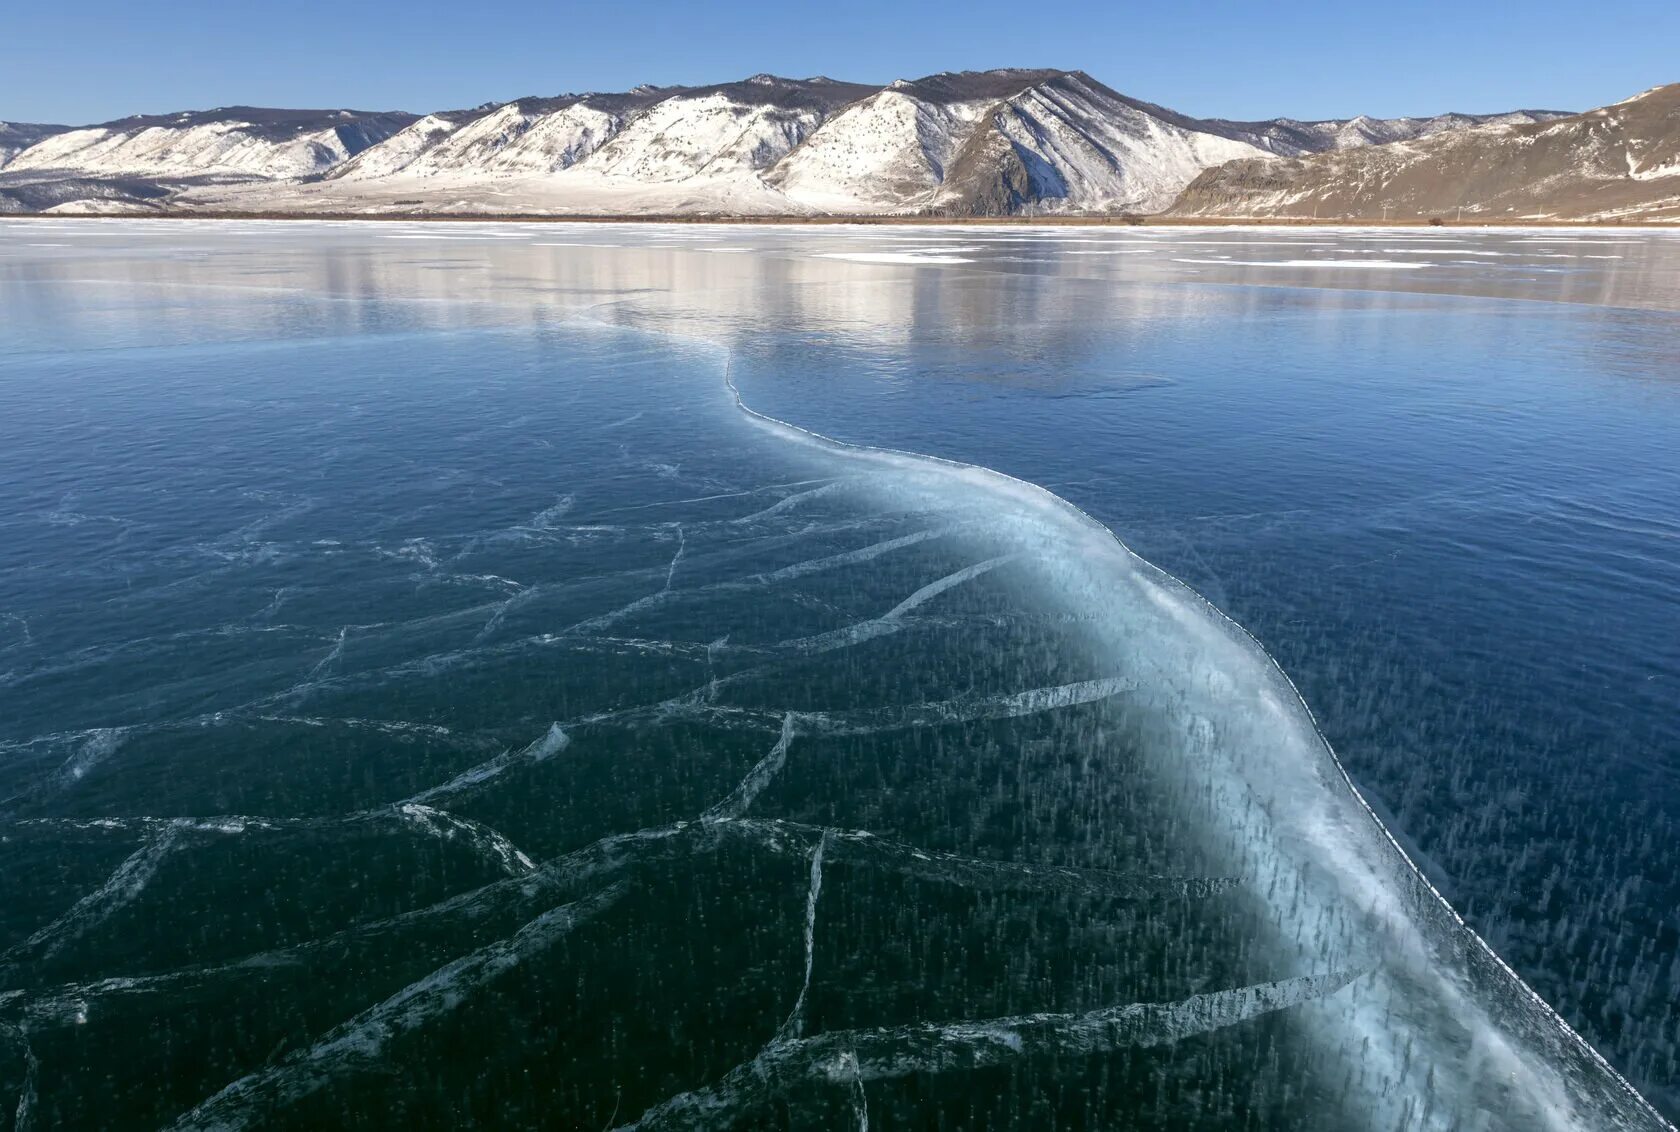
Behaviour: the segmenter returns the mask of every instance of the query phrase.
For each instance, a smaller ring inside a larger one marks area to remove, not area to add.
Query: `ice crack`
[[[624,893],[623,885],[613,885],[580,900],[544,912],[509,937],[480,948],[441,967],[373,1007],[350,1018],[310,1046],[287,1057],[275,1065],[236,1080],[171,1124],[172,1129],[239,1129],[264,1121],[277,1109],[311,1095],[350,1072],[379,1070],[384,1049],[392,1039],[457,1010],[473,992],[516,968],[608,909]]]
[[[1127,1004],[1080,1013],[1042,1013],[978,1020],[828,1032],[804,1039],[773,1039],[754,1059],[734,1069],[715,1085],[675,1096],[649,1109],[626,1129],[716,1129],[746,1119],[777,1095],[797,1085],[817,1083],[860,1089],[865,1081],[898,1079],[915,1074],[967,1071],[1001,1065],[1026,1056],[1089,1057],[1123,1048],[1164,1045],[1324,998],[1369,972],[1361,970],[1297,977],[1196,995],[1176,1002]]]
[[[804,975],[800,990],[791,1011],[777,1034],[777,1040],[788,1040],[800,1037],[804,1029],[804,1010],[813,971],[816,915],[823,879],[823,854],[829,840],[826,830],[819,838],[811,855],[811,866],[804,927]]]
[[[739,817],[745,812],[785,765],[787,753],[795,734],[793,712],[783,715],[781,734],[769,753],[751,769],[731,794],[701,814],[701,821],[716,821]]]

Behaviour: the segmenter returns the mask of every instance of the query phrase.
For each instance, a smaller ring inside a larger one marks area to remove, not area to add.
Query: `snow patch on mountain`
[[[459,128],[460,123],[450,116],[433,114],[421,118],[380,144],[370,147],[333,170],[331,176],[364,180],[386,177],[408,168],[424,153],[438,145]]]
[[[943,181],[950,159],[991,104],[983,101],[931,102],[908,91],[908,84],[897,84],[843,111],[775,169],[767,180],[794,202],[820,211],[914,210],[930,203]]]
[[[1231,161],[1403,145],[1439,133],[1544,120],[1548,112],[1421,119],[1241,122],[1194,118],[1122,95],[1078,71],[1000,69],[981,72],[948,72],[880,87],[760,74],[739,82],[706,87],[639,87],[627,92],[534,97],[423,116],[236,108],[127,119],[78,129],[0,126],[0,210],[26,211],[75,206],[329,212],[538,212],[577,215],[646,214],[924,213],[958,215],[1160,211],[1204,171]],[[1663,154],[1640,155],[1634,175],[1667,176]]]
[[[1204,169],[1236,158],[1261,156],[1264,152],[1248,143],[1176,125],[1129,105],[1112,91],[1079,73],[1036,86],[1006,101],[997,113],[997,126],[1034,173],[1038,208],[1045,211],[1082,210],[1154,212],[1169,206],[1183,188]]]
[[[346,111],[322,111],[288,121],[265,122],[236,110],[128,120],[52,134],[17,154],[7,163],[5,172],[62,171],[88,176],[299,178],[322,173],[398,131],[413,119],[406,115],[362,115]]]
[[[52,135],[66,131],[68,127],[44,124],[0,122],[0,168],[4,167],[14,156]]]
[[[674,97],[660,102],[634,118],[590,159],[591,169],[604,175],[651,183],[678,181],[702,175],[754,174],[778,161],[824,122],[821,111],[764,103],[748,106],[719,91],[698,97]]]

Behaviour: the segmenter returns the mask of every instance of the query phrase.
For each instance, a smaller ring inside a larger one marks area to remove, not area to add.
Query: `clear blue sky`
[[[72,3],[29,1],[13,6],[0,23],[9,45],[0,73],[0,120],[86,123],[130,114],[237,104],[427,110],[463,107],[525,95],[658,84],[719,82],[763,71],[880,82],[945,70],[1015,66],[1080,67],[1120,91],[1196,115],[1232,117],[1390,115],[1530,108],[1586,109],[1680,77],[1680,0],[1630,0],[1600,5],[1555,0],[1368,3],[1357,0],[1137,3],[1126,0],[974,0],[799,3],[733,0],[681,4],[634,0],[497,5],[464,2],[167,0],[162,4],[85,0]]]

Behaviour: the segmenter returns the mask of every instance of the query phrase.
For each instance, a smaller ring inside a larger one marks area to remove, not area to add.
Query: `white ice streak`
[[[305,679],[305,683],[313,682],[326,675],[342,656],[349,627],[341,627],[332,648],[311,670]]]
[[[414,927],[432,936],[448,927],[470,931],[489,923],[527,917],[590,886],[607,883],[646,861],[692,861],[731,845],[776,856],[809,858],[819,843],[826,843],[823,861],[891,871],[928,883],[953,885],[984,892],[1058,893],[1072,898],[1102,902],[1208,899],[1234,890],[1238,878],[1130,874],[1047,864],[1000,861],[924,849],[862,830],[828,827],[776,819],[704,818],[603,837],[582,848],[538,864],[534,871],[511,876],[425,907],[350,926],[332,934],[278,950],[254,954],[220,967],[193,968],[157,975],[110,978],[40,990],[0,991],[0,1015],[19,1018],[34,1027],[82,1025],[103,1002],[168,993],[176,998],[231,978],[270,979],[279,968],[303,968],[310,962],[340,963],[347,949],[359,943],[385,940]],[[407,825],[418,824],[389,810],[340,819],[275,819],[248,817],[182,820],[187,829],[221,833],[294,828],[322,828],[346,822],[402,818]],[[105,819],[110,824],[145,830],[166,824],[159,819]],[[50,818],[28,824],[54,825]]]
[[[474,638],[474,643],[481,643],[490,637],[499,627],[510,611],[531,601],[540,591],[540,586],[532,585],[516,592],[500,603],[496,604],[492,613]]]
[[[803,938],[804,946],[804,973],[801,986],[792,1009],[777,1034],[777,1040],[797,1039],[803,1035],[805,1025],[804,1012],[814,966],[815,924],[823,877],[823,855],[829,840],[826,830],[818,840],[811,854],[810,878],[806,904]]]
[[[380,1071],[388,1044],[460,1008],[480,989],[516,969],[610,907],[625,891],[615,884],[582,899],[544,912],[510,936],[461,956],[331,1030],[318,1041],[271,1066],[238,1079],[179,1118],[169,1127],[179,1130],[241,1129],[264,1122],[278,1109],[301,1100],[351,1073]]]
[[[567,494],[559,497],[554,504],[540,511],[524,525],[535,530],[552,530],[560,520],[575,507],[575,495]]]
[[[686,552],[687,540],[686,533],[680,524],[675,527],[678,545],[665,571],[664,583],[660,589],[607,612],[580,621],[566,628],[563,635],[586,634],[612,625],[626,618],[667,601],[673,596],[675,576]]]
[[[812,654],[854,646],[879,637],[895,633],[906,627],[905,617],[922,605],[950,589],[968,582],[1020,557],[1012,554],[996,557],[964,567],[922,586],[879,617],[806,637],[779,642],[776,649]]]
[[[3,958],[9,965],[26,960],[37,961],[51,957],[139,896],[156,874],[163,861],[177,849],[191,823],[170,820],[150,834],[144,843],[120,864],[100,887],[84,896],[62,915],[7,951]]]
[[[1099,701],[1137,690],[1138,684],[1129,678],[1105,677],[1014,692],[832,712],[803,712],[794,714],[800,730],[815,734],[856,735],[910,728],[931,727],[1016,718]]]
[[[462,839],[484,855],[495,861],[510,875],[517,876],[535,871],[537,865],[500,832],[479,822],[416,802],[409,802],[397,806],[398,812],[429,833],[445,840]]]
[[[832,495],[847,484],[842,481],[831,481],[815,488],[793,493],[783,497],[769,506],[758,511],[729,520],[731,524],[739,525],[746,524],[779,515],[806,502]]]
[[[570,738],[559,722],[554,722],[544,734],[526,746],[517,750],[508,750],[492,759],[469,768],[444,783],[425,789],[405,799],[405,804],[420,804],[473,791],[513,767],[542,762],[564,750],[570,744]]]
[[[701,815],[701,821],[717,821],[740,817],[749,809],[758,796],[784,767],[788,751],[794,736],[794,715],[790,713],[784,715],[781,734],[768,754],[755,765],[728,796],[711,807]]]
[[[1283,957],[1344,956],[1355,966],[1383,960],[1371,992],[1354,995],[1347,1011],[1321,1028],[1318,1037],[1333,1049],[1350,1039],[1366,1049],[1362,1098],[1382,1124],[1428,1109],[1439,1115],[1497,1102],[1537,1127],[1566,1128],[1612,1119],[1629,1127],[1664,1127],[1654,1110],[1474,933],[1419,872],[1354,787],[1290,680],[1256,641],[1193,591],[1131,554],[1106,527],[1047,490],[989,469],[909,453],[844,445],[745,406],[726,366],[725,381],[745,415],[772,433],[958,492],[980,491],[992,501],[999,527],[1018,526],[1023,539],[1058,545],[1057,573],[1046,590],[1074,611],[1102,613],[1089,623],[1104,651],[1129,664],[1105,694],[1137,689],[1136,709],[1178,740],[1161,745],[1156,772],[1201,797],[1198,821],[1265,901],[1270,945]],[[958,701],[935,710],[899,710],[897,720],[854,715],[843,723],[856,730],[888,723],[930,724],[978,715]],[[800,734],[821,732],[826,716],[796,719]],[[1451,1053],[1467,1042],[1482,1053],[1473,1063]],[[1414,1022],[1396,1026],[1396,1002]],[[1291,898],[1273,903],[1268,895],[1281,887]],[[1421,1091],[1453,1101],[1429,1105]]]
[[[745,498],[762,495],[781,489],[833,482],[826,479],[818,479],[766,485],[759,487],[697,496],[654,501],[608,509],[599,514],[608,515],[696,503],[717,501],[722,499]]]
[[[1025,1056],[1088,1057],[1124,1048],[1164,1045],[1245,1022],[1261,1016],[1328,997],[1367,972],[1339,971],[1198,994],[1177,1002],[1128,1004],[1079,1013],[1042,1013],[988,1019],[826,1032],[807,1038],[776,1037],[754,1059],[734,1069],[714,1086],[680,1094],[649,1109],[626,1129],[710,1129],[726,1127],[752,1116],[775,1096],[802,1085],[819,1084],[852,1088],[865,1081],[897,1079],[917,1074],[969,1071],[1007,1064]]]
[[[87,733],[86,739],[59,769],[55,776],[61,786],[78,781],[120,748],[127,737],[128,730],[124,728],[97,728]]]
[[[481,749],[491,744],[489,738],[461,734],[444,725],[401,720],[374,719],[355,717],[327,717],[269,714],[259,714],[249,718],[266,722],[292,724],[319,728],[343,727],[355,730],[367,730],[390,736],[405,738],[418,737],[448,741],[453,745],[467,749]]]
[[[0,828],[0,839],[36,831],[62,835],[80,830],[105,834],[138,834],[144,840],[98,888],[80,898],[70,909],[0,956],[6,967],[50,958],[141,896],[168,857],[190,847],[193,834],[228,836],[294,830],[329,830],[393,822],[442,840],[460,842],[513,877],[534,873],[536,864],[497,830],[472,819],[411,801],[389,808],[361,811],[333,818],[275,818],[240,815],[166,818],[26,819]]]
[[[23,1075],[14,1109],[11,1127],[14,1132],[26,1132],[31,1126],[34,1109],[37,1099],[38,1080],[40,1064],[25,1027],[0,1024],[0,1031],[9,1031],[14,1034],[23,1064]]]
[[[770,571],[752,575],[740,582],[720,584],[725,587],[736,587],[784,582],[837,568],[861,564],[888,553],[953,533],[956,527],[923,530],[885,540],[859,548],[797,563]]]

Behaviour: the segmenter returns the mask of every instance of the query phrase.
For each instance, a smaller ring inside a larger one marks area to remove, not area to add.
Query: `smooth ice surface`
[[[1630,558],[1674,529],[1654,500],[1676,481],[1671,316],[1680,251],[1659,235],[1602,237],[1611,250],[1453,232],[1437,264],[1390,258],[1434,234],[1056,229],[791,230],[567,226],[19,222],[0,225],[0,415],[6,422],[0,659],[0,1084],[13,1125],[159,1127],[880,1125],[1389,1128],[1662,1127],[1662,1119],[1571,1027],[1605,1026],[1603,1011],[1556,1015],[1444,902],[1409,854],[1482,926],[1500,926],[1499,884],[1531,866],[1625,877],[1612,901],[1550,881],[1543,904],[1507,889],[1505,905],[1540,919],[1521,974],[1619,1003],[1612,1055],[1649,1090],[1672,1083],[1674,1022],[1660,1010],[1675,925],[1639,919],[1663,878],[1603,831],[1622,819],[1607,794],[1555,793],[1548,746],[1490,741],[1480,718],[1503,684],[1477,669],[1516,651],[1539,687],[1572,688],[1579,662],[1527,647],[1526,626],[1618,612],[1589,582],[1650,613],[1616,637],[1652,678],[1596,699],[1643,765],[1648,840],[1674,812],[1673,680],[1672,566]],[[1349,736],[1397,842],[1348,779],[1283,668],[1202,596],[1128,552],[1094,514],[1253,628]],[[1550,569],[1537,527],[1591,519],[1610,560]],[[1463,712],[1438,720],[1416,686],[1418,667],[1452,678]],[[1452,655],[1418,653],[1432,614],[1479,630]],[[1558,492],[1512,535],[1482,500]],[[1607,447],[1635,471],[1586,481],[1622,507],[1588,509],[1581,473]],[[1443,792],[1473,819],[1442,834],[1428,825]],[[1359,728],[1405,749],[1405,789]],[[1445,562],[1482,554],[1477,589],[1463,592]],[[1600,808],[1596,825],[1545,821],[1569,802]],[[1611,675],[1621,654],[1591,642],[1576,653]],[[1383,617],[1385,653],[1370,638],[1350,604]],[[1311,271],[1364,250],[1370,271]],[[1383,563],[1418,555],[1419,575],[1383,574]]]

